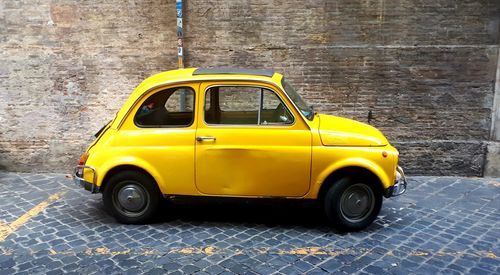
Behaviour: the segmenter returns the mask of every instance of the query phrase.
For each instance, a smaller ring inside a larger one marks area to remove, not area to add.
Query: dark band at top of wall
[[[235,74],[254,75],[271,77],[275,74],[273,70],[248,69],[236,68],[197,68],[193,73],[193,75],[198,75],[219,74]]]

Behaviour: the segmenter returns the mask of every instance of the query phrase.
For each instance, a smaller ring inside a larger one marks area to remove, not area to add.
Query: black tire
[[[324,198],[324,207],[326,216],[334,227],[341,231],[358,231],[366,228],[375,220],[381,209],[383,197],[381,188],[377,182],[369,182],[365,179],[360,179],[344,177],[333,184],[327,192]]]
[[[139,172],[133,171],[124,171],[112,176],[108,182],[103,192],[103,200],[105,206],[119,222],[127,224],[142,224],[148,222],[155,214],[158,209],[161,202],[161,194],[155,181],[149,176]]]

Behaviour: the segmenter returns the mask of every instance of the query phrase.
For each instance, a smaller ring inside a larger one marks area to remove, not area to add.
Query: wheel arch
[[[107,183],[109,182],[110,178],[119,173],[125,171],[133,171],[144,174],[145,175],[149,177],[155,182],[157,186],[161,193],[162,186],[159,181],[157,175],[155,176],[154,172],[152,173],[147,169],[135,164],[119,164],[115,166],[107,170],[107,171],[102,179],[100,187],[100,191],[103,192],[106,187]]]
[[[370,182],[372,182],[378,186],[379,186],[381,191],[385,189],[384,185],[382,181],[378,175],[366,167],[353,165],[351,166],[345,166],[340,168],[333,171],[322,181],[321,185],[317,194],[317,199],[321,201],[323,200],[326,193],[334,183],[342,178],[350,176],[353,177],[366,179]]]

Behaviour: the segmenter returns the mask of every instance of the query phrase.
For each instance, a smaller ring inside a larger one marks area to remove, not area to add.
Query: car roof
[[[183,69],[170,70],[153,75],[144,80],[135,90],[132,94],[141,94],[145,91],[162,83],[182,82],[193,81],[227,80],[264,80],[268,82],[280,83],[281,81],[282,75],[271,70],[247,69],[217,68],[187,68]]]

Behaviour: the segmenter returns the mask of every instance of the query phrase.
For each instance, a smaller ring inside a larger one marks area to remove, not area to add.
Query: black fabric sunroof
[[[236,68],[197,68],[193,73],[193,75],[199,75],[220,74],[234,74],[255,75],[271,77],[275,74],[273,70],[248,69]]]

